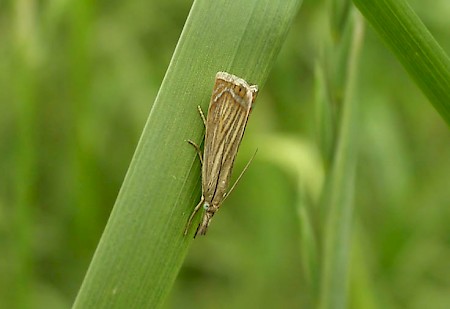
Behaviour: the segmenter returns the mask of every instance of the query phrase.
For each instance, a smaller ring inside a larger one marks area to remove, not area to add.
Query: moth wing
[[[252,102],[246,95],[248,90],[237,85],[221,80],[216,80],[216,83],[208,112],[205,140],[203,171],[202,180],[203,192],[206,202],[219,205],[223,199],[227,191],[230,178],[235,158],[245,130],[251,108]]]

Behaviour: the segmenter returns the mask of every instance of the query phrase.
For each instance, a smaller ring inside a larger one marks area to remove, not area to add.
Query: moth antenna
[[[230,189],[226,194],[222,202],[223,203],[227,198],[233,190],[237,184],[238,183],[245,172],[246,171],[253,160],[257,153],[258,149],[256,149],[255,153],[253,155],[242,171],[241,173],[234,183]]]

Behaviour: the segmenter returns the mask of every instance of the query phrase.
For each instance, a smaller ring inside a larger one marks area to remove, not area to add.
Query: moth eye
[[[208,203],[204,203],[203,207],[205,211],[206,210],[209,208],[209,204]]]

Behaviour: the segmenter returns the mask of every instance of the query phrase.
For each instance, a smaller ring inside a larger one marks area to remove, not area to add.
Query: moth
[[[225,72],[217,72],[215,82],[206,120],[200,106],[198,108],[206,129],[203,155],[199,146],[192,141],[187,140],[196,150],[202,164],[202,197],[189,218],[184,234],[186,235],[196,213],[202,206],[204,210],[202,219],[195,233],[194,238],[199,234],[205,235],[212,218],[228,195],[233,189],[251,162],[251,159],[229,191],[228,188],[235,159],[244,134],[248,119],[258,92],[258,85],[250,85],[243,79]]]

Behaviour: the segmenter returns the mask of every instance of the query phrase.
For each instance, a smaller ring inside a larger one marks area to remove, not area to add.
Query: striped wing
[[[202,177],[203,194],[207,203],[214,205],[220,205],[228,189],[229,182],[235,158],[244,133],[250,111],[256,90],[251,89],[248,85],[241,85],[235,81],[229,81],[217,78],[210,104],[207,119]]]

